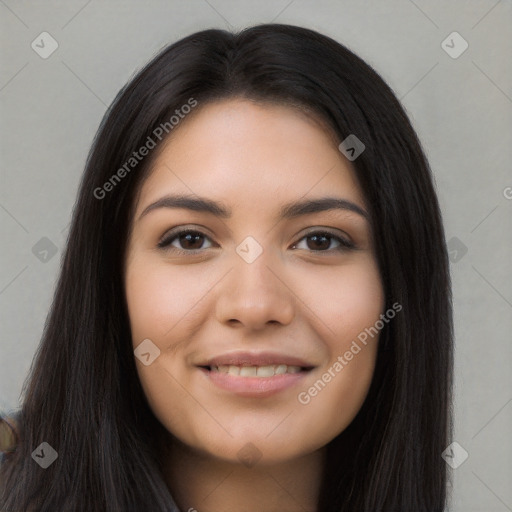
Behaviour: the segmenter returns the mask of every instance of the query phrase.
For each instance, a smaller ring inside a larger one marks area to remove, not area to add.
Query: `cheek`
[[[193,315],[195,302],[205,293],[205,284],[208,280],[207,276],[199,276],[192,270],[163,264],[150,257],[138,255],[132,258],[126,272],[125,281],[125,291],[128,308],[133,348],[135,349],[143,340],[150,339],[160,352],[151,364],[147,366],[136,360],[136,366],[141,386],[150,407],[157,418],[171,432],[187,431],[190,427],[187,422],[183,423],[182,419],[188,417],[185,413],[192,402],[189,394],[186,390],[187,384],[179,358],[173,357],[181,344],[184,327]],[[201,411],[196,411],[196,416],[201,416]]]
[[[317,288],[310,298],[313,303],[318,316],[329,328],[323,340],[329,355],[329,361],[319,369],[314,379],[308,382],[309,386],[301,389],[297,399],[301,416],[305,420],[307,429],[318,434],[317,441],[328,442],[347,427],[361,408],[370,386],[375,366],[378,346],[379,332],[375,332],[375,324],[379,321],[384,310],[384,294],[376,264],[372,259],[360,265],[355,265],[340,272],[329,281],[328,294],[323,290]]]
[[[379,274],[375,263],[369,257],[357,263],[340,269],[338,273],[331,273],[328,279],[323,280],[324,287],[319,287],[317,282],[315,287],[312,282],[309,288],[310,294],[315,300],[315,307],[320,317],[330,328],[331,335],[326,342],[331,350],[341,347],[346,338],[356,336],[363,329],[377,320],[384,307],[384,297]]]
[[[136,360],[136,367],[140,382],[147,400],[156,417],[172,432],[190,431],[189,415],[208,422],[209,417],[203,417],[205,411],[192,400],[189,390],[189,378],[179,353],[202,320],[196,317],[203,314],[199,300],[205,297],[215,283],[210,274],[196,266],[174,266],[143,255],[137,255],[132,257],[125,276],[125,292],[127,301],[133,348],[135,349],[143,340],[150,339],[160,351],[159,355],[148,367]]]
[[[125,285],[125,289],[132,332],[133,343],[136,345],[146,338],[150,338],[158,345],[168,339],[172,338],[173,331],[186,316],[188,322],[194,315],[194,310],[199,299],[205,295],[213,284],[211,277],[197,266],[190,265],[186,270],[181,266],[166,265],[160,261],[150,258],[145,259],[141,257],[132,261],[127,271]]]

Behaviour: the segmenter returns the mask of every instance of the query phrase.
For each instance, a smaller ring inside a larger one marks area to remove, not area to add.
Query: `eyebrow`
[[[348,200],[334,197],[324,197],[321,198],[299,201],[288,203],[283,206],[278,215],[280,219],[290,219],[309,214],[333,210],[352,211],[369,221],[369,215],[363,208]],[[231,218],[232,211],[216,201],[203,197],[187,195],[166,195],[146,207],[139,217],[139,220],[152,211],[161,208],[178,208],[187,209],[198,212],[209,213],[219,218],[226,219]]]

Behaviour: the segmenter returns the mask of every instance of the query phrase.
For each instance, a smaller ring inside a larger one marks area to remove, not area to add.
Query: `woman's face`
[[[229,461],[273,463],[305,455],[323,447],[348,426],[361,407],[370,385],[376,361],[378,334],[361,344],[357,337],[378,322],[384,307],[383,291],[371,240],[370,223],[365,217],[365,201],[350,164],[324,130],[305,115],[289,107],[257,104],[243,99],[231,99],[205,105],[176,127],[140,191],[127,252],[125,286],[138,374],[151,409],[164,427],[184,444],[201,453]],[[306,205],[325,198],[338,199],[340,207],[324,209]],[[189,199],[177,206],[175,200],[164,198],[179,195]]]

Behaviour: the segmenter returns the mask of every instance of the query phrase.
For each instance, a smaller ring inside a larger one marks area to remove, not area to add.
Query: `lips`
[[[243,397],[263,398],[277,393],[295,385],[305,378],[315,366],[303,359],[284,354],[238,352],[213,357],[198,366],[205,377],[216,387]]]

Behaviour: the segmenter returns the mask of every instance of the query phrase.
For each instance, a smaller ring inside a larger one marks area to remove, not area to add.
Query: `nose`
[[[279,263],[278,258],[273,257],[269,252],[264,250],[257,259],[249,263],[235,253],[233,260],[233,267],[221,282],[223,286],[219,287],[216,305],[216,313],[218,321],[222,323],[243,326],[250,330],[263,330],[267,324],[278,324],[287,325],[294,319],[296,298],[290,278],[285,275],[283,267]]]

